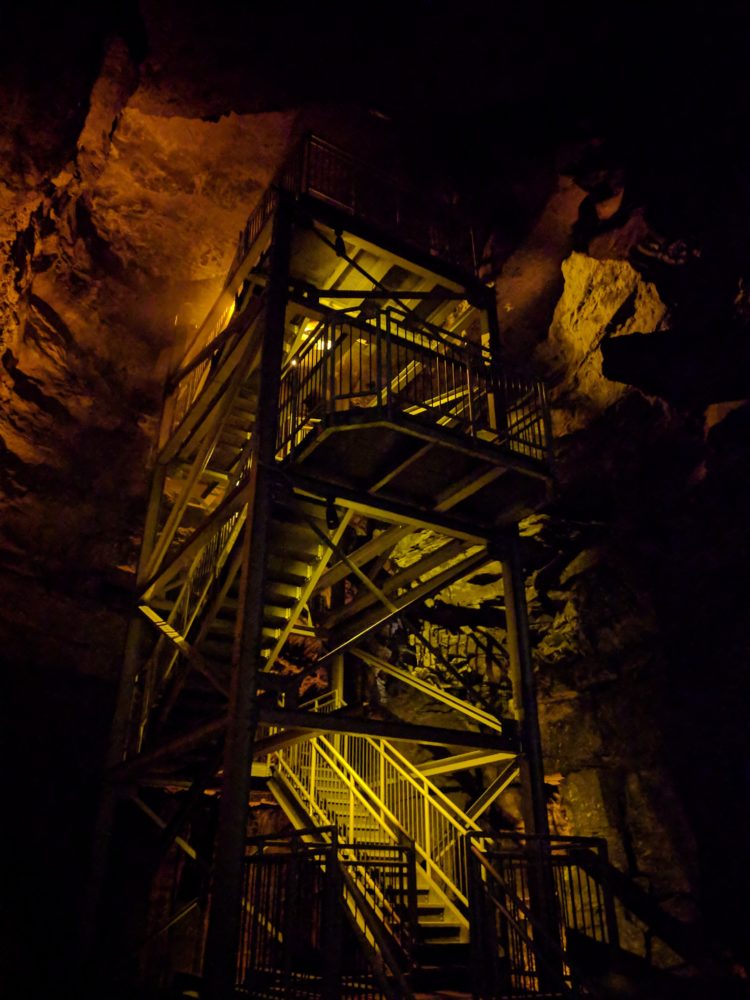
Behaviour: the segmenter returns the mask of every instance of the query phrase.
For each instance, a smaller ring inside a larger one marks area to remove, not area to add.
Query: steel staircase
[[[309,852],[315,885],[341,878],[329,915],[344,900],[351,931],[390,966],[378,989],[332,986],[324,996],[396,1000],[455,984],[484,999],[610,995],[580,988],[570,955],[611,951],[618,941],[610,888],[618,882],[591,839],[485,835],[475,821],[517,775],[517,727],[480,706],[448,645],[433,634],[425,603],[499,559],[502,563],[508,649],[477,625],[470,645],[487,678],[507,679],[507,658],[524,668],[525,593],[515,525],[549,497],[552,435],[544,385],[502,365],[494,292],[458,266],[464,254],[450,254],[431,205],[419,240],[405,239],[399,188],[384,198],[381,177],[366,200],[370,172],[320,140],[309,138],[281,171],[249,220],[225,286],[167,384],[135,590],[137,614],[129,632],[96,837],[100,883],[118,799],[132,799],[158,828],[162,853],[176,846],[206,878],[212,847],[199,851],[189,844],[188,817],[221,799],[232,809],[214,846],[224,854],[211,889],[210,976],[230,970],[243,857],[247,874],[251,850],[245,839],[250,776],[263,776],[297,831],[334,830]],[[326,729],[315,716],[341,708],[334,691],[301,707],[290,641],[317,638],[309,604],[328,590],[333,598],[316,619],[328,664],[352,675],[360,665],[439,700],[454,724],[443,728],[363,717],[358,705]],[[426,776],[500,760],[506,764],[465,815]],[[618,897],[679,954],[685,931],[630,888]],[[423,661],[413,669],[367,637],[400,617]],[[418,770],[388,740],[363,732],[447,747],[446,755]],[[256,716],[279,724],[257,732],[256,752],[268,755],[256,772],[246,720]],[[310,957],[293,953],[291,932],[278,959],[292,979]],[[556,904],[544,907],[533,881],[552,866]],[[284,918],[286,882],[265,897]],[[320,992],[259,992],[250,996],[321,997]],[[276,862],[260,855],[258,885]],[[255,923],[268,931],[266,906]],[[405,865],[414,894],[405,897]],[[364,531],[346,534],[359,517]]]
[[[378,858],[378,849],[406,844],[413,845],[416,858],[415,949],[409,957],[412,974],[424,988],[431,972],[445,985],[452,970],[460,969],[467,962],[469,937],[467,872],[463,839],[465,832],[479,828],[387,741],[355,736],[325,737],[315,736],[278,751],[270,762],[273,773],[268,785],[295,827],[334,826],[342,843],[355,844],[372,858]],[[396,932],[388,923],[400,917],[386,909],[382,912],[387,931]],[[318,710],[336,707],[336,702],[330,698],[315,705]]]

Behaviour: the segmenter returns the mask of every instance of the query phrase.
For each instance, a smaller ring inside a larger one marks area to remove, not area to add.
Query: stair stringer
[[[283,762],[277,758],[268,787],[296,830],[319,826],[335,826],[344,838],[353,840],[336,811],[325,805],[324,796],[306,794],[299,781],[290,780],[291,772],[287,770],[287,776],[282,774]],[[369,818],[374,836],[366,838],[397,845],[404,842],[405,833],[395,817],[381,805],[378,810],[371,800],[372,794],[356,771],[338,756],[337,765],[349,788],[355,795],[360,823],[363,815]],[[457,937],[450,942],[464,944],[469,941],[469,922],[466,914],[430,875],[419,845],[415,845],[417,856],[416,874],[417,892],[427,890],[427,903],[433,907],[440,907],[445,913],[444,924],[456,925]],[[336,753],[331,743],[320,735],[305,742]]]

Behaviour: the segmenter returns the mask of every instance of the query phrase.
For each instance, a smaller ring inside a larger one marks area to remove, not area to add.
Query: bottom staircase
[[[283,841],[262,837],[248,843],[245,872],[242,939],[237,965],[237,997],[331,1000],[422,1000],[429,997],[516,1000],[528,998],[678,997],[695,1000],[691,987],[706,980],[703,960],[688,955],[685,926],[661,911],[651,923],[697,974],[692,980],[659,973],[659,992],[650,991],[647,975],[621,963],[626,954],[619,949],[615,901],[645,919],[648,899],[636,899],[607,860],[605,843],[595,838],[538,838],[517,834],[489,834],[481,830],[387,741],[349,735],[296,737],[271,756],[269,787],[297,832]],[[718,989],[705,995],[739,996],[723,978]]]
[[[276,755],[269,787],[297,830],[315,827],[334,830],[341,864],[372,905],[372,915],[380,922],[389,938],[398,943],[392,951],[410,989],[434,991],[441,987],[466,985],[469,947],[465,866],[458,864],[464,833],[474,825],[447,798],[385,741],[349,736],[328,739],[318,736],[304,741]]]

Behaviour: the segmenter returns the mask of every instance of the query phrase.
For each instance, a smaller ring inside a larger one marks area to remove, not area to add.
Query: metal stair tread
[[[269,549],[272,554],[287,559],[297,560],[301,562],[312,563],[319,561],[322,550],[320,542],[316,539],[308,539],[280,534],[272,533],[269,538]],[[303,544],[307,540],[307,545]]]
[[[289,571],[274,571],[268,583],[269,588],[273,588],[276,585],[283,585],[294,586],[301,589],[307,581],[308,577]]]
[[[270,579],[281,580],[294,578],[302,580],[302,584],[306,583],[309,578],[313,563],[308,554],[303,553],[301,557],[297,557],[293,554],[270,551],[269,556],[268,574]]]

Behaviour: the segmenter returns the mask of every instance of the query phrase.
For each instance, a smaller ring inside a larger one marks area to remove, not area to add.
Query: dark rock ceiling
[[[33,733],[26,797],[32,844],[48,845],[45,824],[62,831],[50,866],[82,856],[91,776],[106,723],[145,491],[145,469],[164,372],[221,283],[239,229],[294,138],[309,127],[458,202],[486,238],[485,269],[496,285],[506,350],[550,378],[557,435],[559,492],[549,514],[526,525],[532,573],[530,595],[550,774],[559,777],[561,826],[610,834],[622,861],[673,903],[698,897],[721,939],[742,953],[744,929],[733,910],[750,882],[744,846],[748,825],[747,669],[748,362],[750,178],[746,5],[479,3],[213,5],[124,1],[6,11],[0,46],[0,561],[0,639],[10,684],[16,758]],[[498,596],[489,584],[452,597],[486,610]],[[29,785],[49,788],[52,759],[62,780],[40,805]]]

